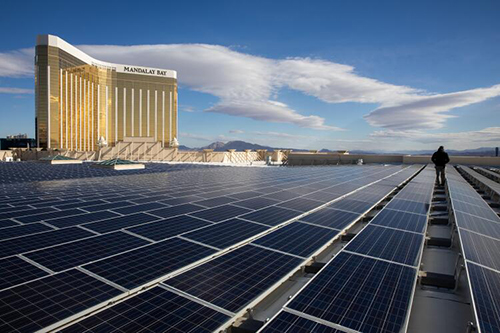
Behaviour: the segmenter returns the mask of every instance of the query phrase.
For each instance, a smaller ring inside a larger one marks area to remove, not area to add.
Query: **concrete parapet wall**
[[[288,157],[288,165],[322,165],[345,164],[351,164],[356,163],[359,159],[363,159],[363,163],[400,164],[418,164],[431,163],[431,156],[392,155],[358,154],[346,155],[342,154],[322,153],[295,153],[291,152]],[[500,157],[458,156],[450,156],[450,163],[455,164],[493,166],[500,166]]]

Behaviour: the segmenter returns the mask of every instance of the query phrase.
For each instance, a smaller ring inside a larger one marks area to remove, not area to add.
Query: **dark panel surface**
[[[230,311],[236,312],[254,299],[265,290],[270,287],[302,262],[299,258],[289,256],[250,245],[246,245],[212,260],[164,282],[169,285]]]

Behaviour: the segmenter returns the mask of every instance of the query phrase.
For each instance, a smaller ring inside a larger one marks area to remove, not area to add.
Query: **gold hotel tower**
[[[118,141],[144,140],[162,142],[163,147],[170,147],[178,136],[177,87],[177,71],[103,62],[93,58],[56,36],[40,34],[37,38],[35,61],[35,75],[36,139],[39,148],[46,148],[85,151],[96,150],[100,141],[104,140],[113,147]]]

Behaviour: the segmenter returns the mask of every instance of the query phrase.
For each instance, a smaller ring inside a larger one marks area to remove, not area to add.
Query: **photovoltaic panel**
[[[267,198],[280,201],[285,201],[296,198],[296,197],[300,195],[292,191],[294,190],[282,190],[284,191],[280,191],[263,196],[263,198]]]
[[[419,214],[408,213],[406,212],[393,210],[389,208],[385,208],[376,215],[374,219],[371,220],[370,224],[379,225],[405,230],[422,233],[424,232],[427,221],[427,216]]]
[[[159,241],[196,229],[210,225],[212,225],[212,223],[186,215],[181,215],[167,219],[163,219],[159,221],[150,223],[127,229],[129,231],[155,241]]]
[[[500,332],[500,287],[500,274],[491,270],[479,266],[469,262],[467,262],[467,268],[472,289],[472,293],[476,310],[479,328],[480,328],[482,332]]]
[[[376,203],[374,202],[369,202],[354,200],[347,198],[336,202],[328,206],[328,208],[333,208],[351,212],[361,214],[365,213],[368,210]]]
[[[19,226],[20,224],[14,222],[8,219],[0,219],[0,229],[2,229],[8,227],[15,226]]]
[[[328,192],[324,191],[319,191],[307,195],[302,198],[307,199],[309,199],[319,201],[323,203],[326,203],[338,198],[342,196],[343,195]]]
[[[453,210],[464,212],[474,216],[477,216],[482,218],[491,220],[496,222],[500,221],[499,217],[486,203],[481,207],[457,200],[453,200]]]
[[[142,246],[150,243],[147,241],[122,232],[116,232],[108,234],[89,238],[25,254],[26,257],[56,272],[82,265],[89,262],[97,260],[122,252]]]
[[[76,240],[94,235],[94,234],[85,230],[75,227],[70,228],[50,231],[37,234],[20,237],[6,240],[0,242],[0,258],[16,254],[19,254],[59,244]]]
[[[242,215],[251,211],[251,210],[244,208],[231,205],[224,205],[220,206],[193,213],[190,214],[190,215],[214,222],[220,222],[227,219],[236,217]]]
[[[301,213],[296,211],[279,207],[274,206],[266,208],[260,210],[243,215],[240,217],[248,220],[253,221],[261,223],[268,225],[273,226],[277,225],[301,215]]]
[[[157,195],[146,197],[137,198],[132,200],[129,200],[136,204],[141,204],[150,203],[154,202],[168,199],[172,198],[172,196],[164,194],[160,195]]]
[[[493,237],[493,238],[500,239],[500,223],[470,215],[459,211],[454,211],[456,223],[459,227]]]
[[[256,210],[273,205],[279,203],[279,201],[266,198],[259,197],[257,198],[252,198],[241,201],[236,202],[235,205],[246,208]]]
[[[318,211],[305,216],[300,219],[309,223],[334,228],[340,230],[342,230],[359,218],[361,214],[344,211],[329,208],[325,208]]]
[[[343,332],[328,326],[324,325],[318,323],[295,315],[284,311],[281,311],[278,315],[271,320],[264,328],[258,331],[260,333],[338,333]]]
[[[183,235],[183,237],[187,238],[221,249],[228,247],[267,230],[270,227],[238,219],[232,219],[208,227],[193,231]]]
[[[73,216],[75,215],[84,213],[84,212],[78,209],[71,209],[69,210],[51,212],[40,214],[36,213],[32,215],[23,217],[19,217],[15,219],[18,221],[24,223],[30,223],[44,221],[56,218],[62,217]]]
[[[184,204],[202,200],[204,199],[202,197],[194,196],[184,196],[186,197],[181,197],[163,200],[159,202],[174,206]]]
[[[80,224],[88,223],[120,216],[118,214],[108,211],[103,211],[101,212],[89,213],[67,217],[53,219],[46,222],[50,224],[59,228],[63,228]]]
[[[459,229],[463,252],[465,258],[474,262],[500,271],[500,240],[477,234],[463,229]]]
[[[167,218],[175,216],[189,213],[205,209],[205,207],[187,203],[175,206],[159,209],[151,211],[149,213],[163,218]]]
[[[414,266],[418,264],[418,258],[424,235],[370,225],[368,225],[348,244],[345,250],[388,260]]]
[[[101,199],[95,200],[85,201],[73,199],[74,200],[69,200],[63,201],[54,205],[54,207],[58,208],[59,209],[64,210],[76,208],[82,208],[88,206],[92,206],[107,203],[103,200],[99,200]]]
[[[146,203],[130,206],[117,209],[115,209],[112,211],[125,215],[130,214],[147,211],[166,207],[166,205],[156,202],[149,202],[151,203]]]
[[[84,266],[84,268],[128,289],[132,289],[156,279],[187,265],[191,264],[216,252],[216,251],[210,248],[177,238],[173,238],[105,259]]]
[[[155,287],[104,310],[69,327],[61,332],[177,332],[194,333],[213,332],[231,317],[159,287]]]
[[[41,277],[48,275],[48,273],[20,258],[15,256],[6,258],[0,260],[0,290],[22,283]],[[0,304],[2,301],[0,298]]]
[[[343,252],[341,252],[302,290],[288,303],[286,307],[348,328],[363,332],[400,332],[404,324],[408,311],[412,292],[414,288],[416,275],[416,269]]]
[[[426,215],[428,213],[429,209],[430,206],[428,202],[424,203],[425,202],[420,202],[404,200],[395,198],[389,202],[386,207],[391,209],[403,211],[411,213]]]
[[[0,292],[0,332],[18,331],[23,332],[34,332],[106,301],[122,293],[119,290],[78,270],[74,269],[69,271],[53,275],[18,286]]]
[[[39,223],[32,223],[34,224],[22,225],[18,225],[8,228],[6,228],[0,231],[0,241],[2,240],[28,235],[45,231],[54,230],[46,225]]]
[[[113,231],[149,222],[161,219],[158,217],[143,213],[138,213],[134,214],[110,218],[112,219],[107,219],[96,222],[85,224],[84,227],[99,233],[104,233]]]
[[[246,192],[241,192],[228,195],[232,198],[234,198],[239,200],[243,200],[259,196],[263,195],[262,194],[262,193],[254,191],[244,191]]]
[[[91,206],[87,206],[83,208],[82,209],[88,212],[96,212],[106,210],[115,210],[122,207],[132,206],[133,205],[131,202],[127,201],[118,201],[120,202],[115,202],[102,204]]]
[[[246,245],[223,255],[172,278],[163,283],[192,295],[230,311],[236,312],[248,304],[264,291],[269,288],[294,269],[301,263],[301,259],[250,245]]]
[[[200,201],[196,201],[196,204],[204,206],[208,208],[227,204],[238,200],[230,197],[217,197],[215,198],[207,199]]]
[[[308,257],[339,234],[340,231],[328,229],[321,227],[299,222],[294,222],[279,229],[252,242],[254,243],[263,246],[304,257]]]
[[[1,217],[5,219],[10,218],[22,218],[20,217],[36,214],[47,213],[52,212],[56,212],[57,210],[51,207],[43,207],[45,208],[41,208],[34,210],[29,210],[13,211],[5,213],[4,214],[3,212]]]
[[[298,199],[293,199],[282,203],[277,206],[296,210],[303,212],[306,212],[316,208],[322,205],[323,203],[319,201],[301,198],[296,198]]]

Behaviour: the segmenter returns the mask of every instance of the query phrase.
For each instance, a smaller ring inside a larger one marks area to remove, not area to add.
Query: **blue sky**
[[[165,1],[149,2],[104,1],[73,5],[66,1],[14,1],[6,0],[0,17],[0,137],[19,132],[34,134],[33,48],[37,34],[55,34],[100,60],[178,70],[179,81],[180,143],[193,147],[199,147],[214,141],[242,140],[273,146],[318,149],[369,149],[374,150],[431,149],[441,144],[458,149],[500,145],[500,11],[500,1],[314,1]]]

